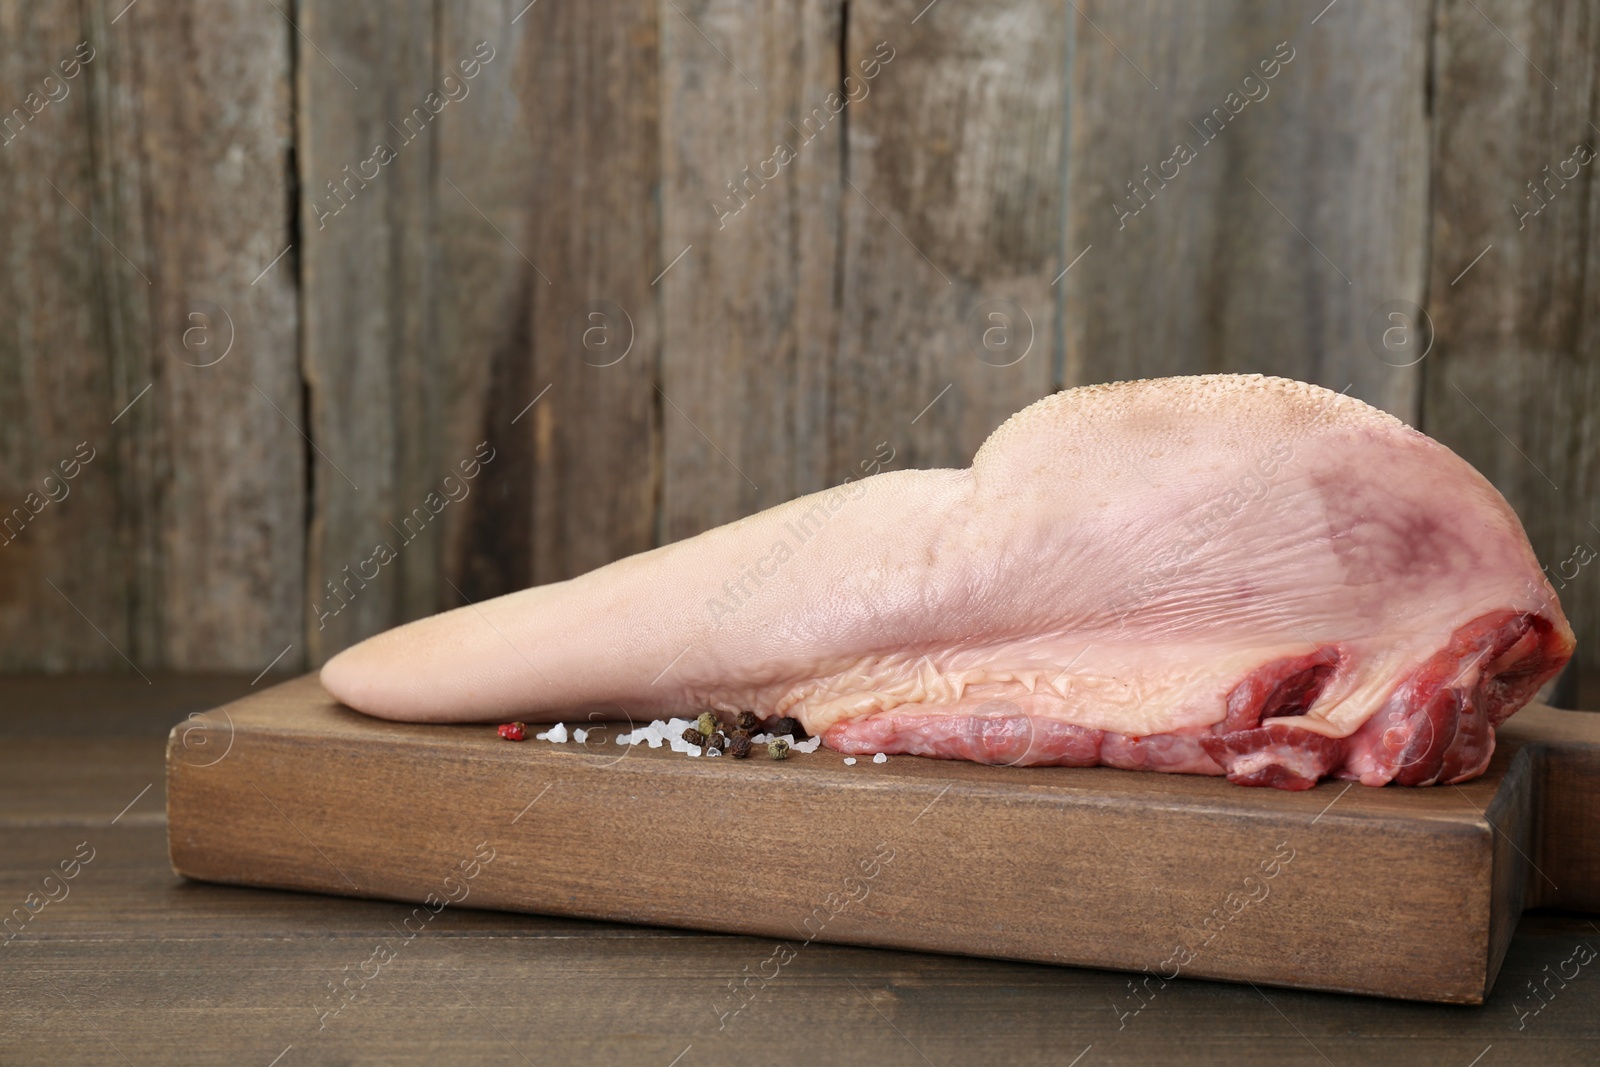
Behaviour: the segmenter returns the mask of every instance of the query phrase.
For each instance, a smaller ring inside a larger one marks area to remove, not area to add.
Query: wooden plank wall
[[[1600,117],[1596,109],[1600,55],[1600,5],[1584,2],[1498,2],[1441,0],[1437,17],[1434,107],[1452,120],[1434,124],[1430,310],[1437,338],[1427,373],[1422,425],[1484,472],[1515,506],[1580,638],[1580,661],[1593,668],[1600,659],[1600,333]]]
[[[922,5],[851,3],[846,53],[855,72],[874,59],[885,64],[858,113],[847,112],[849,135],[843,214],[845,224],[840,333],[835,362],[832,481],[859,474],[884,442],[894,450],[896,467],[965,466],[988,433],[1013,412],[1054,389],[1059,292],[1050,285],[1059,268],[1067,56],[1073,29],[1065,4],[1018,0],[979,7],[936,6],[911,23]]]
[[[134,7],[111,3],[0,3],[0,91],[9,125],[0,148],[0,306],[6,325],[0,332],[0,505],[15,521],[0,548],[0,665],[7,669],[258,668],[301,636],[300,614],[305,576],[305,441],[294,424],[303,403],[296,342],[299,305],[289,258],[267,269],[290,242],[291,164],[290,26],[268,5],[183,1]],[[80,451],[93,459],[68,482],[59,476]]]
[[[323,0],[141,4],[0,1],[0,107],[22,109],[1,143],[0,518],[24,508],[0,543],[0,669],[164,669],[306,667],[373,631],[459,603],[570,575],[840,481],[893,449],[892,467],[962,464],[1002,418],[1052,389],[1110,378],[1257,369],[1346,389],[1433,432],[1485,471],[1518,507],[1578,626],[1585,663],[1600,664],[1600,520],[1588,506],[1597,484],[1596,187],[1577,145],[1600,148],[1595,99],[1600,0],[1409,0],[1389,5],[1251,0],[990,0],[984,4],[819,0],[790,4],[399,0],[381,8]],[[44,479],[84,441],[95,450],[60,502],[45,503]],[[57,68],[83,40],[95,55],[69,80]]]
[[[1420,364],[1400,368],[1376,357],[1363,336],[1369,309],[1390,299],[1419,304],[1423,297],[1428,232],[1427,67],[1430,0],[1371,5],[1340,3],[1312,24],[1316,10],[1262,0],[1209,0],[1183,7],[1183,17],[1163,17],[1158,4],[1108,2],[1082,5],[1089,32],[1080,32],[1074,69],[1068,248],[1084,257],[1068,276],[1068,377],[1079,382],[1214,371],[1277,373],[1343,389],[1415,422]]]

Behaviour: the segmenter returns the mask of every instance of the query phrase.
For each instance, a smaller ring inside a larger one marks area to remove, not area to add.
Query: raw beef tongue
[[[1484,478],[1445,447],[1362,402],[1305,383],[1257,376],[1214,375],[1089,386],[1044,398],[1006,421],[979,450],[970,469],[886,472],[823,492],[565,581],[457,609],[374,637],[334,657],[321,672],[328,691],[356,709],[388,718],[441,721],[619,718],[701,707],[793,716],[840,753],[907,753],[1012,765],[1096,766],[1226,775],[1237,783],[1303,790],[1330,773],[1372,785],[1454,783],[1482,773],[1493,750],[1494,730],[1570,658],[1574,636],[1511,508]]]

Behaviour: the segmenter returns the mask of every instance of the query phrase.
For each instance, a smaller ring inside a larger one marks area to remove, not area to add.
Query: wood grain
[[[1433,240],[1429,305],[1438,338],[1428,361],[1423,429],[1456,450],[1494,482],[1520,515],[1579,638],[1574,670],[1589,671],[1600,661],[1600,569],[1591,562],[1600,546],[1592,504],[1600,471],[1600,366],[1594,355],[1600,340],[1600,248],[1595,241],[1600,202],[1594,164],[1569,163],[1578,144],[1600,152],[1600,115],[1595,111],[1596,56],[1600,51],[1600,12],[1593,3],[1514,4],[1449,1],[1439,5],[1433,174]]]
[[[840,86],[840,5],[822,0],[800,4],[683,3],[667,11],[662,51],[663,263],[692,248],[661,280],[663,343],[660,378],[663,440],[662,538],[675,541],[826,486],[828,376],[837,339],[837,276],[840,180],[845,120],[833,117],[825,102]]]
[[[16,791],[15,801],[6,808],[4,819],[7,825],[53,825],[65,822],[108,823],[121,814],[119,822],[131,825],[164,825],[164,790],[161,776],[149,771],[152,756],[166,747],[158,740],[147,738],[80,738],[69,764],[45,758],[60,751],[62,742],[57,738],[24,737],[7,739],[6,745],[13,767],[10,788]],[[201,753],[192,743],[199,740],[199,734],[191,734],[189,752]]]
[[[122,274],[107,304],[113,373],[130,399],[148,383],[151,391],[116,424],[121,505],[131,547],[129,655],[136,661],[178,668],[262,669],[286,648],[290,667],[303,661],[303,625],[294,601],[304,578],[305,441],[283,413],[297,414],[300,400],[295,265],[287,256],[268,269],[291,242],[290,26],[269,5],[189,3],[136,7],[111,24],[124,4],[103,3],[93,26],[105,54],[85,71],[97,84],[96,156],[106,235],[145,268],[150,284]]]
[[[415,520],[411,545],[400,526],[426,499],[453,460],[439,455],[438,374],[451,357],[432,346],[428,302],[419,298],[431,278],[429,238],[438,129],[424,98],[438,86],[433,3],[421,0],[375,9],[312,0],[296,7],[299,196],[307,434],[316,445],[306,463],[312,506],[304,603],[310,661],[316,663],[360,638],[435,608],[437,527]],[[380,542],[397,554],[371,581],[361,576]]]
[[[657,344],[650,262],[637,249],[656,246],[655,17],[627,8],[544,6],[511,12],[502,5],[442,2],[384,16],[316,7],[334,44],[327,61],[301,67],[307,97],[326,102],[302,111],[305,174],[376,138],[391,137],[398,158],[332,218],[320,218],[329,197],[308,180],[306,227],[322,282],[308,334],[308,364],[319,443],[328,432],[327,463],[314,466],[317,497],[310,604],[318,660],[363,636],[432,611],[576,573],[652,545],[657,491],[654,376]],[[599,301],[620,309],[613,348],[630,351],[617,366],[585,366],[580,338],[585,309]],[[382,542],[397,556],[370,584],[349,578]],[[432,91],[439,117],[407,124]],[[345,450],[358,457],[348,480],[331,468]],[[339,72],[376,88],[356,95]],[[464,480],[463,462],[479,472]]]
[[[354,972],[406,913],[402,905],[182,883],[160,861],[159,831],[138,830],[117,853],[105,844],[106,869],[89,868],[60,914],[40,916],[80,936],[15,942],[6,949],[12,980],[0,989],[10,1052],[23,1061],[65,1056],[75,1063],[123,1063],[106,1038],[136,1063],[206,1064],[245,1052],[264,1065],[287,1048],[307,1062],[524,1062],[609,1062],[665,1065],[692,1046],[682,1062],[713,1065],[922,1064],[918,1049],[936,1064],[991,1062],[1060,1067],[1092,1045],[1082,1064],[1136,1065],[1162,1063],[1264,1067],[1290,1062],[1388,1065],[1469,1062],[1491,1044],[1500,1064],[1576,1067],[1592,1063],[1599,998],[1588,982],[1574,982],[1520,1032],[1514,1008],[1533,997],[1507,988],[1482,1007],[1416,1004],[1179,980],[1119,1029],[1114,1006],[1133,1002],[1126,974],[815,944],[726,1029],[719,1032],[711,1001],[726,983],[767,957],[773,944],[754,939],[646,929],[625,937],[612,925],[450,909],[324,1030],[317,1021],[327,983]],[[1527,919],[1506,968],[1528,982],[1593,935],[1579,918]],[[61,839],[30,844],[18,859],[57,860]]]
[[[1427,65],[1430,3],[1423,0],[1381,6],[1345,4],[1318,11],[1243,0],[1209,0],[1175,13],[1158,4],[1084,3],[1078,19],[1071,99],[1068,256],[1092,247],[1067,277],[1067,382],[1073,383],[1206,372],[1264,372],[1343,389],[1414,423],[1418,407],[1417,369],[1395,355],[1381,360],[1366,340],[1369,317],[1385,301],[1423,302],[1428,228]],[[1277,75],[1263,80],[1262,61]]]
[[[656,191],[661,179],[659,112],[660,19],[676,16],[652,6],[609,1],[582,5],[540,4],[526,11],[519,26],[526,52],[516,79],[522,119],[518,135],[528,146],[528,170],[512,179],[521,184],[530,230],[528,254],[544,273],[523,274],[532,309],[533,373],[513,402],[517,409],[543,395],[517,426],[532,434],[534,499],[531,574],[537,583],[567,578],[655,544],[660,480],[660,404],[656,387],[661,339],[659,289],[650,285],[663,266]]]
[[[17,49],[11,86],[38,87],[54,67],[56,91],[68,90],[5,145],[7,204],[23,215],[7,227],[7,309],[28,308],[6,337],[7,397],[29,400],[8,416],[3,498],[7,514],[64,461],[95,457],[0,558],[5,657],[12,664],[260,668],[301,636],[298,601],[303,565],[304,441],[272,406],[296,408],[299,394],[293,261],[261,274],[289,242],[289,28],[275,12],[255,5],[179,3],[116,14],[121,5],[91,5],[80,22],[66,5],[6,5],[6,41]],[[80,40],[91,59],[69,80],[59,73]]]
[[[90,73],[101,54],[67,80],[59,68],[91,34],[73,5],[0,3],[0,116],[12,122],[0,131],[0,257],[0,306],[5,309],[8,327],[0,331],[0,391],[5,410],[0,422],[0,665],[9,668],[128,667],[115,648],[129,648],[127,546],[121,524],[113,417],[145,382],[128,391],[115,375],[106,333],[109,285],[146,284],[86,221],[97,205]],[[83,468],[73,456],[81,442],[95,460]],[[58,465],[64,461],[79,474],[66,482]]]
[[[129,821],[153,802],[150,795],[113,826],[108,819],[126,800],[103,779],[77,776],[80,741],[60,737],[26,752],[0,745],[0,895],[14,906],[83,841],[97,850],[63,901],[49,906],[7,945],[0,1009],[7,1055],[22,1061],[210,1063],[243,1053],[264,1064],[293,1045],[284,1062],[521,1062],[515,1047],[535,1062],[667,1062],[689,1049],[680,1063],[860,1064],[899,1062],[1060,1064],[1089,1049],[1081,1063],[1281,1064],[1286,1061],[1389,1064],[1468,1063],[1486,1050],[1496,1064],[1589,1064],[1600,1029],[1600,986],[1580,979],[1562,985],[1548,977],[1595,935],[1585,916],[1525,915],[1492,996],[1483,1006],[1432,1005],[1267,989],[1181,978],[1159,990],[1137,1012],[1128,974],[812,943],[721,1030],[716,999],[770,956],[775,944],[761,939],[449,907],[349,1006],[318,1029],[327,985],[359,967],[411,909],[404,904],[212,885],[179,879],[168,868],[163,827]],[[0,682],[0,707],[37,721],[48,707],[103,700],[105,682]],[[160,711],[163,694],[189,699],[191,682],[158,678],[120,711],[173,722],[182,703]],[[19,826],[5,817],[40,778],[59,782],[55,818]],[[126,748],[120,761],[133,778],[161,776],[158,748]],[[1545,1001],[1536,1002],[1527,984],[1546,981]],[[1368,927],[1354,945],[1383,934]]]
[[[545,287],[532,264],[537,251],[530,232],[538,210],[528,182],[530,167],[526,112],[538,109],[538,96],[526,92],[532,10],[517,25],[508,22],[521,9],[479,0],[437,3],[438,64],[461,98],[449,104],[435,122],[437,136],[430,244],[434,272],[418,298],[432,309],[429,345],[439,354],[435,428],[445,466],[469,495],[447,506],[429,537],[430,566],[436,569],[429,601],[419,613],[490,597],[532,584],[534,493],[532,415],[519,419],[533,395],[532,308],[537,291]],[[482,444],[493,458],[471,479],[462,478],[461,460],[474,462]],[[477,50],[485,43],[494,53],[491,63],[477,63]],[[477,76],[464,78],[463,63]]]
[[[218,674],[150,675],[149,681],[125,672],[119,674],[29,675],[0,675],[0,738],[32,737],[165,738],[174,724],[192,713],[203,712],[249,694],[253,676]],[[285,679],[282,673],[264,675],[256,686],[266,687]]]
[[[1534,830],[1536,742],[1505,743],[1486,777],[1449,789],[1354,791],[1334,782],[1302,795],[1241,788],[1216,779],[1091,769],[1006,769],[896,756],[883,766],[846,767],[828,750],[783,761],[692,759],[661,749],[615,747],[610,728],[582,743],[505,745],[487,726],[436,727],[375,721],[335,705],[311,675],[221,709],[235,732],[229,758],[200,766],[175,733],[167,769],[173,868],[198,879],[420,901],[432,893],[499,908],[763,935],[1023,959],[1455,1002],[1479,1002],[1487,992],[1520,912]],[[1542,738],[1549,718],[1586,749],[1600,752],[1600,721],[1538,708],[1522,725],[1524,739]],[[1386,934],[1357,954],[1347,946],[1376,925]]]
[[[1594,743],[1595,718],[1591,715],[1544,717],[1538,708],[1531,717],[1521,712],[1501,728],[1501,736],[1511,744],[1523,744],[1535,736],[1543,741],[1536,754],[1541,765],[1534,770],[1544,786],[1539,793],[1534,821],[1537,828],[1536,847],[1527,858],[1533,870],[1527,885],[1530,906],[1565,908],[1580,911],[1600,911],[1600,856],[1593,847],[1589,821],[1592,813],[1600,810],[1600,747]]]
[[[980,443],[1008,416],[1053,389],[1059,290],[1050,284],[1066,263],[1060,259],[1062,152],[1069,25],[1064,4],[1021,1],[980,8],[939,4],[919,18],[911,5],[851,3],[845,34],[846,68],[886,59],[866,98],[845,108],[840,118],[848,131],[842,211],[843,273],[839,347],[833,376],[830,481],[859,476],[886,441],[900,467],[966,466]]]

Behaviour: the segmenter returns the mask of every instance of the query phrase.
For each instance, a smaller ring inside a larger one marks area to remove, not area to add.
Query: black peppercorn
[[[749,758],[751,747],[751,743],[748,733],[736,733],[729,745],[729,753],[733,758],[740,759]]]
[[[704,745],[706,739],[704,733],[693,727],[689,727],[684,730],[681,736],[683,740],[689,744],[699,746]]]
[[[727,739],[721,730],[717,730],[710,735],[706,740],[706,748],[713,750],[721,751],[726,747]]]
[[[756,715],[750,710],[743,710],[738,713],[736,720],[736,725],[738,729],[752,733],[756,731],[760,721]]]
[[[775,720],[769,731],[776,736],[790,735],[797,739],[803,739],[807,736],[796,719],[786,716]]]

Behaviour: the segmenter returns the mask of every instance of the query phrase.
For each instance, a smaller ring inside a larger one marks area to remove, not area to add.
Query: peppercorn
[[[702,712],[699,716],[696,725],[700,733],[708,737],[718,729],[718,721],[714,715],[709,712]]]
[[[689,727],[684,730],[681,736],[684,741],[691,745],[700,746],[704,745],[706,739],[704,734],[699,730],[693,727]]]
[[[771,733],[778,736],[789,735],[801,740],[807,736],[797,720],[792,717],[785,716],[778,719],[771,725]]]
[[[524,740],[526,735],[526,728],[523,722],[512,722],[498,726],[498,733],[501,738],[510,741],[520,742]]]
[[[729,740],[742,737],[748,739],[752,736],[751,731],[745,729],[735,728],[728,734]]]
[[[710,735],[706,741],[706,748],[712,750],[721,751],[726,749],[727,739],[723,731],[717,730]]]
[[[743,710],[738,713],[736,720],[736,725],[738,729],[751,733],[755,732],[759,724],[759,719],[751,710]]]
[[[776,760],[784,760],[788,755],[790,750],[790,746],[788,741],[780,737],[769,742],[767,749],[770,758]]]
[[[729,755],[737,759],[745,759],[750,755],[751,743],[748,733],[736,733],[729,745]]]

